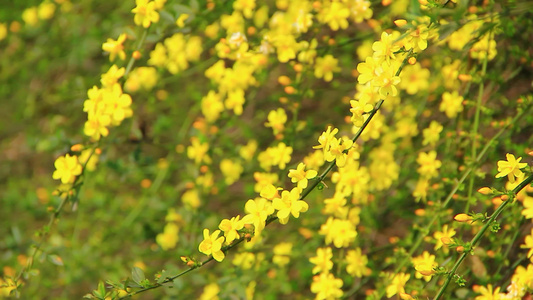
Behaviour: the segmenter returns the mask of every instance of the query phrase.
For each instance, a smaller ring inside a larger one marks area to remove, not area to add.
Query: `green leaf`
[[[145,276],[143,270],[137,267],[133,267],[132,270],[132,278],[134,282],[140,285],[142,285],[141,283],[144,279],[145,281]]]
[[[64,266],[64,264],[61,258],[57,255],[48,255],[48,260],[55,265],[62,266]]]

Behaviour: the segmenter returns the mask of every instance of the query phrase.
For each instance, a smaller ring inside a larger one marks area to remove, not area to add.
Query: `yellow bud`
[[[76,144],[70,147],[72,148],[69,150],[74,151],[76,151],[77,152],[83,150],[83,145],[81,144]]]
[[[483,187],[479,189],[478,188],[478,192],[484,195],[488,195],[493,193],[491,189],[488,187]]]
[[[278,80],[279,83],[285,86],[289,85],[291,83],[291,79],[287,76],[283,75],[279,77]]]
[[[471,217],[466,214],[462,213],[458,214],[454,217],[455,222],[456,221],[461,222],[467,222],[471,220]]]
[[[407,24],[407,21],[404,19],[397,19],[399,20],[395,20],[394,23],[396,26],[401,27]]]

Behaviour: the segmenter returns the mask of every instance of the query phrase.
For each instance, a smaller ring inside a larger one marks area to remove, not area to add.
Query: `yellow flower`
[[[490,284],[485,287],[484,286],[480,287],[479,293],[481,294],[480,296],[476,296],[475,300],[498,300],[503,299],[504,294],[503,293],[499,293],[501,287],[497,287],[497,288],[493,290],[493,288],[491,284]]]
[[[34,26],[37,25],[38,21],[38,12],[37,7],[30,7],[26,9],[25,9],[22,14],[22,18],[25,23],[30,26]]]
[[[326,161],[330,162],[335,160],[338,167],[344,167],[347,159],[347,155],[344,151],[349,149],[353,146],[353,141],[349,139],[345,138],[333,138],[330,143],[329,151],[325,152],[325,157]]]
[[[456,234],[456,232],[453,228],[451,229],[448,228],[448,225],[444,225],[442,229],[442,231],[438,231],[434,233],[433,237],[437,240],[434,249],[437,250],[443,246],[448,244],[452,242],[451,238]],[[446,253],[450,250],[446,247],[445,249],[444,247],[444,252]]]
[[[55,10],[55,4],[51,2],[47,1],[44,1],[39,5],[38,10],[38,17],[43,20],[47,20],[52,18],[54,14]]]
[[[455,118],[459,112],[463,111],[463,104],[462,104],[464,99],[462,96],[458,95],[457,91],[452,92],[454,93],[445,92],[442,97],[442,101],[439,108],[441,112],[442,111],[445,112],[449,119],[450,118]]]
[[[300,212],[306,212],[308,209],[308,204],[304,201],[300,200],[300,190],[297,188],[295,188],[290,191],[283,191],[280,198],[275,198],[272,204],[274,209],[278,210],[277,215],[281,224],[285,224],[288,222],[289,216],[291,213],[295,218],[299,218]]]
[[[244,226],[244,222],[241,220],[239,215],[235,217],[232,217],[229,221],[228,219],[224,219],[220,222],[219,227],[219,229],[223,231],[226,238],[226,244],[230,244],[235,239],[239,238],[239,233],[236,231],[242,229]]]
[[[236,0],[233,4],[233,9],[236,11],[242,11],[243,15],[247,18],[250,19],[253,15],[254,10],[256,6],[255,0]]]
[[[352,17],[355,23],[361,23],[365,20],[367,20],[371,18],[373,14],[373,12],[371,8],[370,9],[371,4],[370,1],[362,0],[356,0],[354,1],[349,1],[347,4],[349,8]]]
[[[353,276],[360,278],[364,275],[368,273],[369,269],[366,266],[368,262],[367,256],[362,254],[360,248],[355,248],[357,249],[348,251],[346,258],[347,264],[346,269],[347,273]]]
[[[423,130],[423,135],[424,139],[423,140],[422,145],[428,145],[435,146],[436,143],[439,139],[440,134],[443,129],[443,127],[439,122],[432,120],[429,127]]]
[[[102,87],[111,87],[117,83],[119,79],[123,76],[125,72],[125,68],[118,68],[116,65],[112,65],[106,74],[102,74],[101,79]]]
[[[220,164],[220,169],[222,173],[225,177],[225,182],[228,186],[232,184],[237,181],[240,177],[241,173],[243,172],[243,168],[241,164],[237,162],[235,162],[229,159],[223,159]]]
[[[396,31],[394,34],[389,34],[383,31],[381,35],[381,40],[373,43],[372,48],[374,51],[373,57],[380,62],[386,61],[388,64],[392,60],[396,59],[395,53],[400,50],[400,46],[394,43],[397,33]]]
[[[394,276],[394,277],[391,284],[386,288],[386,294],[387,298],[391,298],[393,296],[397,294],[405,293],[405,285],[409,279],[411,274],[399,273]]]
[[[332,251],[333,250],[329,247],[325,248],[317,248],[316,256],[309,259],[310,262],[315,265],[312,270],[313,275],[314,274],[321,273],[328,273],[330,269],[331,270],[333,266],[333,262],[331,260],[333,256]]]
[[[422,255],[412,258],[412,262],[416,271],[415,278],[423,278],[428,283],[431,279],[431,278],[435,271],[433,269],[438,265],[435,261],[435,256],[430,254],[425,250]]]
[[[323,149],[323,153],[326,154],[329,150],[331,147],[331,142],[335,137],[335,136],[338,131],[337,127],[332,130],[332,126],[328,126],[327,130],[321,134],[321,135],[318,139],[318,141],[320,145],[316,146],[313,146],[313,149]]]
[[[255,228],[255,235],[259,235],[262,230],[265,226],[266,218],[274,212],[274,208],[272,206],[270,202],[263,198],[256,199],[251,199],[246,202],[245,206],[245,210],[247,213],[242,220],[245,224],[253,224]]]
[[[7,25],[4,23],[0,23],[0,41],[2,41],[7,35],[8,30],[7,29]]]
[[[325,55],[327,56],[317,58],[314,73],[315,77],[320,78],[324,78],[325,82],[329,82],[332,80],[333,76],[333,72],[338,72],[342,69],[338,66],[338,60],[336,59],[331,55]]]
[[[64,156],[59,157],[55,162],[54,165],[56,169],[53,174],[53,179],[60,179],[63,184],[72,183],[76,180],[76,176],[80,175],[82,171],[82,167],[78,160],[78,156],[70,156],[68,153]]]
[[[358,80],[359,84],[364,84],[368,82],[372,82],[377,76],[376,71],[379,65],[377,60],[373,57],[367,57],[365,61],[366,62],[362,62],[357,65],[357,70],[359,73]]]
[[[242,89],[236,89],[236,90],[229,92],[227,99],[225,101],[225,105],[226,109],[233,109],[234,113],[237,115],[241,115],[243,111],[243,104],[245,103],[245,99],[244,92]]]
[[[317,171],[313,170],[311,170],[305,171],[305,167],[306,167],[304,163],[300,163],[297,167],[297,169],[293,169],[289,170],[289,172],[288,177],[291,178],[291,182],[296,183],[297,183],[297,187],[302,190],[306,188],[308,184],[308,179],[311,179],[317,176]]]
[[[189,17],[189,15],[184,13],[182,14],[178,17],[178,18],[176,22],[176,24],[179,28],[183,28],[185,26],[185,22]]]
[[[373,107],[370,103],[368,103],[366,98],[362,98],[358,100],[350,100],[351,107],[350,112],[352,112],[352,115],[351,120],[355,126],[360,127],[364,124],[365,119],[366,119],[364,115],[372,111]]]
[[[342,280],[334,277],[334,275],[330,273],[323,273],[313,276],[313,281],[311,285],[311,291],[315,294],[317,294],[315,299],[337,299],[343,296],[343,292],[341,288],[343,284]]]
[[[221,112],[224,111],[224,105],[219,94],[212,90],[210,90],[207,95],[202,98],[201,103],[201,109],[203,114],[208,122],[212,122],[216,121],[219,117]]]
[[[164,231],[156,236],[156,241],[159,246],[165,251],[171,249],[175,247],[177,243],[179,238],[178,233],[179,233],[179,229],[178,225],[172,222],[173,223],[167,223],[165,227],[164,226]]]
[[[339,28],[345,29],[348,27],[348,23],[347,19],[350,15],[350,11],[345,3],[335,1],[331,2],[327,1],[329,2],[324,2],[324,6],[319,12],[317,18],[321,23],[328,24],[330,28],[334,31],[341,29]]]
[[[353,223],[349,220],[343,220],[329,217],[325,224],[322,224],[318,234],[325,236],[325,241],[326,245],[333,243],[335,247],[340,248],[344,248],[349,246],[355,239],[357,235],[357,232]]]
[[[103,51],[109,52],[110,56],[109,55],[110,61],[114,61],[115,57],[118,55],[121,60],[125,60],[126,58],[126,54],[124,50],[124,46],[123,44],[126,39],[126,34],[124,33],[120,35],[116,41],[112,39],[107,39],[107,42],[103,43],[102,48]]]
[[[400,83],[400,87],[406,91],[410,95],[416,94],[420,91],[427,90],[429,85],[429,79],[430,73],[428,69],[422,68],[420,64],[416,63],[415,65],[408,65],[403,68],[401,75],[402,79]]]
[[[219,299],[218,294],[220,291],[220,290],[219,286],[215,283],[211,283],[207,285],[206,285],[201,295],[200,296],[199,300],[217,300]]]
[[[376,76],[373,81],[373,85],[379,87],[379,93],[382,98],[386,98],[389,94],[394,97],[399,94],[396,87],[401,81],[400,77],[396,75],[397,69],[396,64],[390,64],[384,62],[375,70]]]
[[[441,161],[437,160],[436,157],[437,153],[435,151],[431,151],[427,153],[422,152],[418,154],[417,163],[421,166],[417,170],[420,175],[425,178],[432,178],[438,175],[438,170],[442,165]]]
[[[192,145],[187,148],[187,155],[189,158],[194,160],[197,165],[203,162],[207,163],[211,163],[211,160],[207,153],[209,149],[209,144],[207,143],[203,143],[197,138],[199,137],[192,137],[191,140],[191,144]]]
[[[131,12],[135,14],[134,18],[134,22],[138,25],[142,25],[144,28],[148,28],[152,23],[157,23],[159,20],[159,14],[156,10],[155,2],[147,0],[136,0],[136,6]]]
[[[533,230],[532,228],[530,235],[526,236],[525,239],[524,244],[520,246],[520,248],[525,249],[529,249],[527,256],[529,258],[533,256]]]
[[[224,242],[224,237],[219,237],[220,230],[215,230],[210,236],[209,229],[204,229],[203,233],[204,239],[199,246],[199,251],[206,255],[212,255],[214,259],[220,262],[224,259],[225,255],[221,249]]]
[[[286,243],[280,243],[275,246],[273,250],[274,254],[272,261],[275,264],[281,267],[282,267],[286,265],[290,262],[290,255],[292,251],[292,243],[284,242]]]
[[[527,166],[527,163],[520,163],[522,158],[520,156],[517,160],[513,154],[507,153],[506,156],[507,161],[498,161],[498,169],[499,173],[494,177],[499,178],[506,176],[508,176],[509,181],[514,184],[515,180],[515,177],[520,177],[524,174],[519,170]]]
[[[111,120],[110,116],[105,114],[99,113],[94,113],[88,112],[88,119],[84,126],[84,134],[90,137],[94,140],[99,140],[102,136],[106,137],[109,133],[109,129],[107,127],[111,125]]]

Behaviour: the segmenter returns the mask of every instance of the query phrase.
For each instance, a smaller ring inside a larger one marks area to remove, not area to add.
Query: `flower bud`
[[[455,222],[456,221],[461,222],[467,222],[471,220],[471,217],[469,215],[462,213],[458,214],[454,217]]]

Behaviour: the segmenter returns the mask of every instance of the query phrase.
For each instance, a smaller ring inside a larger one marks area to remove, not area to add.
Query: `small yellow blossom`
[[[367,256],[362,254],[360,248],[355,248],[357,249],[348,251],[346,258],[347,265],[346,268],[347,273],[353,276],[360,278],[364,275],[368,274],[369,270],[367,267],[368,260]]]
[[[240,177],[241,173],[243,172],[243,168],[241,164],[237,162],[235,162],[229,159],[223,159],[220,164],[220,169],[222,173],[225,177],[225,184],[230,185],[237,181]]]
[[[266,225],[265,222],[268,216],[274,213],[274,209],[271,204],[266,199],[262,198],[256,199],[251,199],[246,202],[245,207],[245,212],[248,214],[243,217],[242,221],[246,224],[253,224],[255,228],[255,234],[258,235]]]
[[[397,294],[404,293],[405,293],[405,285],[409,279],[411,274],[399,273],[393,277],[391,284],[387,286],[386,291],[386,295],[388,299]]]
[[[302,190],[306,188],[308,184],[308,179],[311,179],[317,176],[317,171],[313,170],[311,170],[305,171],[305,167],[306,167],[304,163],[300,163],[297,167],[297,169],[293,169],[289,170],[289,172],[288,177],[291,178],[291,182],[296,183],[297,183],[297,187]]]
[[[442,97],[442,101],[439,108],[441,112],[442,110],[448,117],[449,118],[455,118],[459,112],[463,111],[463,103],[464,99],[463,97],[459,95],[457,91],[452,92],[454,93],[445,92]]]
[[[325,248],[317,248],[316,256],[309,259],[310,262],[315,265],[312,270],[313,275],[314,274],[321,273],[327,273],[331,270],[333,266],[333,262],[331,260],[333,256],[332,251],[333,250],[329,247]]]
[[[277,108],[279,109],[270,111],[267,117],[268,121],[265,124],[266,127],[271,127],[274,135],[277,135],[283,132],[285,128],[284,126],[287,120],[287,116],[285,110],[282,108]]]
[[[423,135],[424,139],[423,140],[422,145],[428,145],[435,146],[435,145],[439,139],[441,133],[443,129],[443,127],[439,122],[432,120],[429,127],[423,130]]]
[[[349,246],[355,239],[357,235],[354,224],[348,220],[343,220],[329,217],[325,224],[322,224],[319,233],[320,234],[325,236],[325,241],[326,245],[333,243],[335,247],[340,248],[345,248]]]
[[[272,261],[275,264],[281,267],[285,266],[286,265],[290,262],[290,256],[292,252],[292,243],[284,242],[285,243],[280,243],[275,246],[273,250],[274,255]]]
[[[525,237],[525,239],[524,244],[520,246],[520,248],[525,249],[529,249],[528,254],[527,252],[527,257],[530,258],[533,256],[533,229],[532,229],[530,234]]]
[[[308,204],[304,201],[300,200],[300,190],[297,188],[295,188],[290,191],[283,191],[280,198],[275,198],[272,204],[274,209],[278,210],[277,215],[281,224],[286,224],[291,214],[296,218],[298,218],[301,212],[306,212],[308,209]]]
[[[179,28],[183,28],[185,26],[185,22],[189,17],[189,15],[184,13],[182,14],[178,17],[178,18],[176,22],[176,24]]]
[[[39,20],[38,17],[38,12],[37,7],[29,7],[24,10],[22,14],[22,18],[25,23],[30,26],[36,26]]]
[[[218,295],[220,291],[220,287],[215,283],[210,283],[204,287],[204,289],[201,295],[200,296],[199,300],[219,300],[219,299]]]
[[[437,153],[435,151],[431,151],[427,153],[423,152],[420,152],[417,159],[417,163],[421,166],[417,170],[419,174],[423,177],[428,178],[432,178],[438,176],[438,170],[442,164],[436,157]]]
[[[155,3],[154,1],[144,0],[136,0],[136,6],[131,12],[135,14],[134,19],[135,24],[142,26],[146,28],[150,27],[151,23],[157,23],[159,20],[159,14],[156,10]]]
[[[78,160],[78,156],[72,156],[67,154],[64,156],[59,157],[55,162],[54,165],[56,169],[53,174],[53,179],[60,179],[63,184],[72,183],[75,181],[76,177],[82,173],[82,167]]]
[[[499,173],[494,177],[499,178],[506,176],[508,176],[509,182],[514,183],[516,177],[521,177],[523,174],[521,169],[527,166],[527,163],[520,163],[522,158],[520,156],[517,160],[513,154],[507,153],[506,156],[507,161],[501,161],[503,160],[498,161],[498,169]]]
[[[107,52],[110,54],[109,58],[111,62],[114,61],[115,58],[118,54],[118,56],[121,60],[125,60],[126,58],[126,54],[124,50],[124,46],[123,43],[125,42],[127,35],[124,33],[119,36],[117,40],[109,39],[108,37],[107,42],[103,43],[102,48],[102,50]]]
[[[209,233],[209,229],[204,229],[203,233],[204,239],[199,246],[199,251],[206,255],[212,255],[214,259],[220,262],[224,259],[225,255],[221,249],[224,242],[224,237],[219,237],[220,230],[216,230],[211,234]]]
[[[423,278],[428,283],[431,279],[431,278],[435,271],[433,269],[438,265],[435,261],[435,256],[430,254],[425,250],[422,255],[412,258],[412,262],[416,271],[415,278]]]
[[[317,58],[316,60],[314,73],[315,77],[320,78],[324,78],[325,82],[329,82],[332,80],[333,76],[333,72],[338,72],[342,69],[338,66],[338,60],[336,59],[331,55],[325,55],[327,56]]]
[[[243,228],[245,223],[241,220],[239,215],[237,216],[232,218],[228,220],[229,219],[224,219],[220,222],[219,227],[219,229],[223,231],[226,238],[226,244],[230,244],[233,241],[239,237],[239,233],[237,231]]]
[[[334,275],[330,273],[323,273],[313,276],[313,281],[311,285],[311,291],[316,295],[316,299],[337,299],[343,297],[343,292],[341,288],[343,284],[342,280],[334,277]]]
[[[451,239],[454,235],[455,237],[456,231],[452,228],[448,229],[448,225],[444,225],[442,229],[442,231],[439,231],[435,232],[433,236],[436,240],[436,244],[434,248],[436,250],[440,249],[443,245],[446,245],[452,241]],[[445,249],[444,247],[444,252],[446,253],[450,250],[446,247]]]
[[[497,287],[497,288],[493,290],[493,286],[490,284],[486,286],[488,287],[481,286],[479,290],[480,296],[476,296],[474,300],[501,300],[505,299],[503,298],[504,294],[499,292],[501,287]]]
[[[171,223],[167,223],[164,228],[164,231],[156,236],[156,242],[164,251],[175,248],[176,245],[179,239],[179,229],[178,225],[172,222]]]

